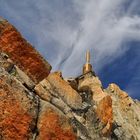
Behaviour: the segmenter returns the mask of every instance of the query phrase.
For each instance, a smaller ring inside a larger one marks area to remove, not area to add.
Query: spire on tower
[[[87,50],[86,55],[86,62],[84,66],[83,67],[83,74],[85,74],[89,72],[92,72],[92,65],[90,63],[90,52],[91,51]]]
[[[90,52],[91,51],[87,50],[86,55],[86,63],[90,63]]]

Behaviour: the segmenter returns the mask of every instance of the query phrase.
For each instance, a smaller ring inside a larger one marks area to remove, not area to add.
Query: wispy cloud
[[[132,13],[134,12],[130,12],[129,7],[127,9],[123,9],[124,7],[125,0],[117,1],[104,0],[104,1],[89,0],[88,2],[86,1],[77,1],[75,7],[81,7],[77,9],[80,14],[81,12],[81,20],[79,24],[80,27],[82,31],[81,31],[79,40],[75,43],[75,46],[73,52],[70,56],[63,68],[64,72],[69,73],[69,70],[75,72],[72,66],[73,64],[72,65],[73,58],[77,58],[76,63],[74,60],[75,66],[77,66],[82,63],[80,58],[83,57],[83,53],[88,47],[92,50],[94,50],[95,58],[96,58],[95,63],[96,61],[95,66],[97,70],[100,70],[101,68],[104,64],[114,60],[116,56],[117,57],[123,53],[124,53],[127,48],[122,48],[123,46],[122,44],[127,41],[134,40],[139,40],[140,35],[139,30],[140,19],[139,15],[135,14]],[[79,71],[80,68],[76,70]],[[131,7],[131,11],[132,11],[132,7],[130,6]]]

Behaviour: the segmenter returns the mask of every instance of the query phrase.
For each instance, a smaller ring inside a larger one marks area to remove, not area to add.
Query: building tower
[[[90,63],[90,52],[91,51],[87,50],[86,55],[86,62],[83,67],[83,74],[85,74],[89,72],[92,72],[92,65]]]

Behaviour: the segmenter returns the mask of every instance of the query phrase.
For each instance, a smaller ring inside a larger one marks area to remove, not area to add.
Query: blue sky
[[[140,99],[140,28],[140,4],[139,0],[69,0],[26,0],[22,1],[16,0],[0,0],[0,15],[6,19],[15,26],[30,43],[48,60],[53,67],[53,71],[58,70],[62,70],[64,77],[76,76],[80,75],[82,70],[82,66],[85,61],[84,59],[85,51],[90,48],[91,54],[91,62],[93,65],[95,71],[102,81],[105,88],[112,82],[117,84],[124,90],[128,92],[131,97],[135,98]]]

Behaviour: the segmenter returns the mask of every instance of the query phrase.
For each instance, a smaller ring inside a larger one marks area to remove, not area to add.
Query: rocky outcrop
[[[134,100],[130,97],[129,97],[127,93],[123,91],[115,84],[110,84],[108,88],[106,90],[108,93],[112,98],[113,116],[114,125],[114,130],[113,132],[115,136],[119,139],[126,140],[126,139],[139,140],[140,138],[140,102],[136,100]]]
[[[37,140],[49,140],[53,139],[60,140],[75,140],[77,139],[76,134],[75,134],[73,129],[69,122],[67,117],[56,107],[47,102],[41,101],[41,107],[39,115],[38,124],[37,124],[39,135],[37,136]]]
[[[11,59],[14,63],[15,64],[22,70],[36,83],[40,82],[42,80],[46,77],[47,77],[50,72],[51,68],[51,67],[47,61],[43,59],[39,53],[26,41],[16,29],[15,27],[10,24],[5,20],[1,18],[0,19],[0,51],[2,51],[8,54]]]
[[[64,79],[61,72],[56,72],[50,73],[51,67],[39,54],[32,46],[23,39],[20,33],[10,24],[7,21],[0,18],[0,140],[140,140],[140,102],[129,97],[127,93],[123,91],[115,84],[110,84],[107,89],[103,89],[100,79],[91,71],[75,78]]]
[[[102,129],[102,134],[105,135],[109,135],[111,131],[112,127],[113,120],[112,105],[112,100],[110,96],[108,96],[108,94],[104,91],[103,90],[101,82],[98,77],[96,77],[91,75],[87,77],[80,82],[79,86],[79,90],[82,91],[89,92],[89,90],[92,94],[92,98],[91,98],[94,103],[96,107],[95,112],[96,110],[97,115],[102,123],[105,125],[104,129]]]
[[[12,77],[1,68],[0,69],[0,139],[3,140],[10,140],[14,139],[21,140],[29,139],[33,137],[35,128],[36,126],[36,122],[38,110],[37,111],[38,105],[38,101],[34,94],[27,89],[18,81]]]
[[[40,87],[44,88],[44,93],[42,93],[43,91],[41,93],[44,97],[44,95],[48,94],[47,98],[50,94],[50,96],[55,96],[59,97],[69,106],[74,109],[80,109],[82,106],[82,99],[80,95],[69,85],[68,84],[65,80],[62,79],[61,73],[56,72],[51,74],[47,77],[47,78],[40,82],[40,84],[35,87],[35,89],[39,95],[40,93],[41,89],[37,89],[39,88],[37,87],[42,88]],[[50,101],[52,100],[50,99],[49,99]],[[45,92],[46,94],[44,94]]]

